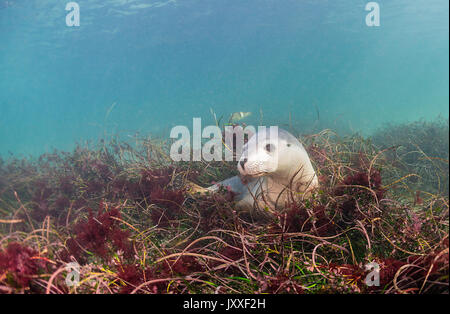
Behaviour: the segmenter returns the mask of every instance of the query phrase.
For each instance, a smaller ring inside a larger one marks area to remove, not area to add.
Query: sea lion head
[[[305,149],[298,139],[288,132],[282,129],[272,127],[255,133],[243,147],[242,153],[237,166],[242,177],[257,177],[266,176],[270,177],[279,183],[288,186],[291,182],[306,186],[310,189],[317,186],[317,178],[308,155]]]

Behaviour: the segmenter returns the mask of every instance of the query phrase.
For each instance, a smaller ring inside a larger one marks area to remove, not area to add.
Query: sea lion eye
[[[275,150],[275,146],[272,144],[268,144],[265,146],[265,150],[268,152],[271,152]]]
[[[287,143],[287,147],[290,147],[292,145],[289,143]]]

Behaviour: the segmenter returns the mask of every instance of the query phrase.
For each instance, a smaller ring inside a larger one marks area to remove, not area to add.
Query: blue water
[[[138,0],[77,1],[80,7],[80,27],[66,26],[66,0],[0,0],[0,155],[7,156],[9,151],[18,156],[36,155],[54,149],[71,149],[76,142],[119,134],[124,137],[138,133],[144,135],[153,134],[168,137],[170,128],[175,125],[192,125],[192,117],[202,117],[205,125],[213,122],[210,107],[219,116],[238,111],[253,111],[250,122],[285,125],[289,123],[299,131],[306,133],[325,128],[368,134],[384,123],[449,117],[449,0],[380,0],[380,27],[367,27],[365,6],[368,1],[356,0],[173,0],[150,1]]]

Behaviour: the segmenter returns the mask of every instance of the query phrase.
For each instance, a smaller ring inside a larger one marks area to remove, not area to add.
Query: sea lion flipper
[[[242,195],[248,193],[248,186],[242,182],[241,178],[238,176],[234,176],[219,182],[208,188],[211,191],[218,191],[221,186],[225,188],[226,189],[228,189],[237,195]]]
[[[193,194],[198,194],[202,195],[219,191],[220,187],[222,187],[231,191],[237,196],[241,195],[246,194],[248,189],[247,185],[243,185],[241,178],[238,176],[233,176],[222,181],[218,182],[211,186],[206,188],[200,186],[192,182],[188,181],[186,185],[188,193]]]
[[[207,188],[205,188],[198,185],[192,182],[188,181],[186,184],[186,191],[190,194],[198,194],[202,195],[212,192]]]

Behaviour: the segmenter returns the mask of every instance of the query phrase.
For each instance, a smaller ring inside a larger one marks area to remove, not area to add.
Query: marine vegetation
[[[43,155],[36,160],[11,158],[0,162],[0,293],[177,293],[293,293],[316,294],[346,293],[403,294],[448,293],[449,253],[448,225],[449,213],[448,186],[448,123],[417,123],[398,126],[388,126],[369,139],[357,135],[341,137],[329,130],[300,136],[319,175],[320,187],[309,201],[285,204],[286,209],[267,221],[254,221],[236,211],[233,205],[233,194],[225,189],[215,194],[195,194],[190,189],[191,183],[206,186],[237,173],[234,162],[172,162],[168,155],[169,143],[138,137],[133,146],[115,139],[92,146],[78,146],[71,152],[56,152]],[[66,285],[66,278],[71,270],[66,267],[71,261],[80,264],[80,282],[76,285]],[[379,285],[366,285],[366,278],[371,278],[371,270],[365,266],[373,261],[379,265]]]
[[[419,190],[425,190],[435,193],[441,193],[448,196],[449,190],[449,168],[448,164],[449,156],[449,119],[437,119],[434,121],[418,121],[395,125],[387,125],[381,128],[372,136],[373,142],[380,150],[387,150],[385,154],[389,161],[395,164],[396,171],[395,175],[403,175],[412,174],[407,180],[409,184]]]

